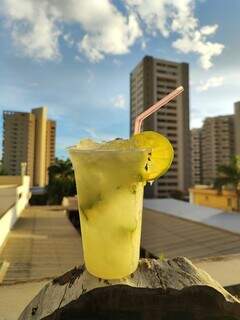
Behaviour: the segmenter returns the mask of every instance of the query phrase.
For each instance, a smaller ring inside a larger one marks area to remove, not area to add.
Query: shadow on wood
[[[162,261],[151,259],[142,259],[135,273],[126,278],[112,281],[93,277],[85,270],[84,266],[73,269],[46,285],[26,308],[19,319],[72,320],[79,319],[90,320],[101,319],[144,319],[171,320],[175,319],[194,320],[235,320],[240,319],[240,302],[223,288],[204,271],[197,268],[186,258],[178,257],[173,259],[167,259]]]

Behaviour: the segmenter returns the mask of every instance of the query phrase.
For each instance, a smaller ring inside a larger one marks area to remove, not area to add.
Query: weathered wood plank
[[[226,291],[222,286],[202,270],[197,268],[186,258],[179,257],[172,259],[168,259],[161,261],[153,259],[143,259],[139,262],[139,266],[135,273],[124,279],[110,281],[97,278],[90,275],[83,266],[76,268],[47,284],[25,309],[18,320],[42,319],[49,320],[63,319],[67,320],[82,319],[158,319],[162,320],[173,319],[197,320],[224,319],[240,319],[240,304],[239,300]]]

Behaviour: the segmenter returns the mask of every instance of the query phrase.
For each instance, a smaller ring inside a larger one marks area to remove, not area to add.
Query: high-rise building
[[[191,160],[192,168],[191,172],[192,174],[191,181],[192,185],[201,184],[202,182],[202,156],[201,137],[201,129],[192,129],[191,132]]]
[[[10,175],[21,175],[21,163],[26,161],[27,165],[26,172],[31,178],[31,185],[35,186],[44,187],[48,181],[47,168],[53,163],[55,155],[55,131],[56,125],[55,121],[49,120],[47,118],[47,107],[43,107],[39,108],[33,109],[31,113],[23,112],[3,111],[3,118],[4,122],[3,127],[3,169]]]
[[[205,119],[202,130],[202,166],[203,184],[211,184],[217,175],[217,169],[219,165],[224,164],[228,164],[230,159],[234,154],[234,115],[227,115],[225,116],[219,116]]]
[[[191,141],[192,155],[192,173],[195,174],[195,167],[200,168],[200,176],[201,178],[200,183],[207,184],[212,184],[217,175],[217,169],[219,165],[228,164],[231,158],[235,155],[240,154],[240,102],[236,102],[234,106],[234,114],[214,117],[209,117],[205,119],[201,129],[192,129],[192,137]],[[193,181],[193,185],[198,182]],[[200,154],[198,157],[199,151],[200,149]]]
[[[236,155],[240,155],[240,101],[239,101],[234,104],[234,119],[235,137],[235,151]]]
[[[52,164],[54,163],[55,159],[55,146],[56,128],[56,121],[51,120],[47,120],[47,124],[46,143],[46,168],[47,168]],[[48,172],[46,169],[46,181],[48,184]]]
[[[189,119],[189,71],[187,63],[180,63],[154,58],[150,56],[145,56],[139,64],[135,67],[130,76],[130,134],[132,134],[134,129],[134,122],[137,116],[146,109],[153,104],[181,85],[184,87],[184,93],[169,103],[167,107],[163,108],[146,119],[143,123],[143,130],[151,130],[156,131],[166,136],[171,142],[174,148],[175,156],[170,170],[162,177],[156,181],[150,186],[148,185],[145,191],[145,197],[150,198],[168,197],[177,191],[187,192],[190,182],[190,142]]]

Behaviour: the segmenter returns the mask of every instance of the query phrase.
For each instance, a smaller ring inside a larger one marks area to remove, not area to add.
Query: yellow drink
[[[74,167],[77,189],[84,257],[87,270],[97,277],[108,279],[116,279],[124,277],[135,271],[138,265],[140,247],[143,189],[146,181],[151,181],[165,173],[170,166],[173,158],[173,149],[167,138],[155,132],[146,131],[132,137],[128,140],[116,140],[101,144],[88,140],[84,140],[78,145],[69,149],[70,156]]]
[[[124,277],[135,271],[138,265],[140,246],[141,227],[143,192],[144,183],[141,173],[144,169],[148,155],[147,151],[136,149],[128,149],[122,150],[117,148],[113,149],[102,150],[93,146],[93,148],[87,149],[70,148],[70,156],[74,167],[77,189],[84,256],[84,258],[87,270],[96,277],[107,279],[115,279]]]

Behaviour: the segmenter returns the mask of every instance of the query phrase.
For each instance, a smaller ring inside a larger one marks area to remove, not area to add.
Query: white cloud
[[[126,105],[125,97],[121,94],[120,94],[115,97],[111,99],[111,103],[112,103],[114,107],[121,109],[125,109]]]
[[[199,55],[199,61],[201,66],[205,69],[209,69],[212,65],[212,58],[221,54],[224,47],[224,45],[219,43],[208,41],[207,37],[214,34],[218,28],[217,24],[204,26],[200,28],[198,19],[194,15],[194,0],[160,0],[126,0],[130,10],[135,12],[146,26],[146,30],[156,36],[157,31],[161,33],[164,37],[168,37],[172,33],[178,34],[179,38],[172,43],[172,46],[181,52],[186,53],[194,53]]]
[[[114,58],[112,62],[117,66],[118,66],[118,67],[122,65],[122,61],[118,59]]]
[[[177,34],[177,39],[172,43],[173,47],[183,53],[194,53],[198,55],[201,66],[206,69],[211,68],[213,56],[219,56],[224,48],[223,44],[210,41],[209,37],[215,34],[218,28],[217,24],[201,26],[198,20],[194,15],[194,0],[125,0],[123,4],[126,10],[120,11],[111,0],[43,0],[39,1],[33,0],[2,0],[0,12],[6,18],[7,24],[11,29],[13,39],[15,44],[20,47],[23,53],[36,59],[59,59],[61,55],[59,45],[60,35],[69,46],[74,46],[93,63],[101,60],[107,55],[119,55],[128,53],[132,45],[141,38],[140,45],[145,48],[144,35],[149,34],[155,36],[159,33],[166,38],[172,33]],[[78,36],[74,33],[74,40],[70,33],[64,29],[65,25],[77,25],[82,31]]]
[[[207,25],[203,27],[202,27],[200,31],[202,35],[209,35],[213,34],[217,31],[218,27],[218,25],[216,24],[211,26]]]
[[[94,128],[88,127],[90,128],[86,127],[82,129],[88,134],[86,135],[88,135],[93,139],[97,139],[98,137],[97,132],[96,134],[96,129]]]
[[[193,128],[201,128],[203,124],[203,120],[205,119],[196,117],[194,118],[195,117],[191,118],[190,122],[191,124],[190,128],[192,129]]]
[[[7,24],[11,27],[13,40],[16,45],[20,47],[27,56],[33,57],[36,59],[55,59],[60,57],[58,42],[58,37],[62,34],[61,29],[56,25],[57,13],[53,9],[48,12],[49,6],[45,0],[40,4],[34,1],[26,0],[19,1],[17,0],[3,0],[3,4],[0,11],[7,17]]]
[[[87,136],[88,137],[95,140],[96,141],[100,142],[113,140],[117,137],[111,134],[107,134],[95,129],[96,128],[90,128],[86,127],[82,129],[86,132]]]
[[[143,39],[141,42],[141,49],[144,50],[146,49],[147,45],[146,41]]]
[[[75,55],[74,60],[80,63],[81,62],[83,62],[82,58],[78,55]]]
[[[64,34],[63,37],[64,40],[70,48],[71,47],[74,45],[74,41],[70,33],[66,33],[68,34]]]
[[[105,14],[101,14],[101,17],[96,17],[95,14],[89,14],[90,17],[87,22],[83,25],[87,32],[79,43],[79,50],[85,54],[91,62],[97,62],[103,59],[105,54],[123,54],[128,52],[131,45],[133,45],[137,38],[141,36],[142,33],[138,25],[137,19],[134,15],[130,14],[128,18],[125,17],[111,4],[108,1],[101,1],[101,6],[105,2],[105,6],[108,2],[108,4],[105,9]],[[92,12],[91,4],[88,10]],[[103,7],[104,10],[104,4]]]
[[[87,81],[89,84],[93,82],[95,80],[95,76],[93,72],[91,71],[93,70],[87,69]]]
[[[191,53],[191,52],[199,54],[200,56],[199,60],[201,65],[204,69],[208,69],[213,66],[212,60],[213,56],[217,56],[221,54],[224,47],[224,45],[219,43],[213,43],[209,41],[206,40],[206,34],[202,33],[202,29],[199,31],[193,31],[189,33],[183,34],[181,38],[173,42],[173,47],[184,53]],[[214,30],[214,28],[210,28],[208,25],[209,29]]]
[[[134,14],[124,15],[114,6],[110,0],[67,0],[43,0],[39,1],[31,0],[2,0],[1,14],[7,18],[8,26],[11,27],[13,39],[16,45],[20,47],[25,54],[36,59],[54,59],[60,57],[59,48],[59,38],[61,34],[64,40],[71,46],[75,43],[70,34],[64,34],[64,23],[74,23],[80,26],[84,34],[82,39],[78,38],[78,45],[79,51],[86,55],[90,61],[97,62],[104,58],[105,54],[122,54],[127,53],[129,49],[142,34],[138,24],[137,18]]]
[[[224,77],[220,76],[210,77],[207,81],[204,82],[200,82],[202,83],[197,87],[197,91],[201,92],[206,91],[210,88],[214,88],[222,86],[224,82]]]

